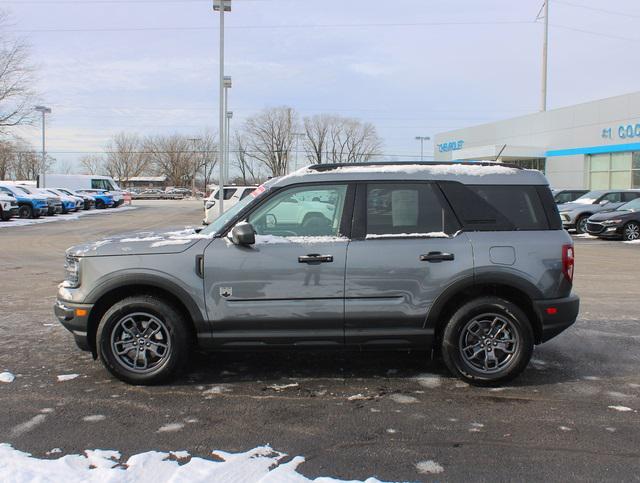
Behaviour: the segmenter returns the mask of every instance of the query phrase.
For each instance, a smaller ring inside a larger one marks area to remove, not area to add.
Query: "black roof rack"
[[[329,171],[345,167],[374,166],[396,166],[419,165],[424,165],[428,166],[433,165],[461,165],[484,166],[495,166],[497,165],[509,168],[522,169],[521,167],[506,163],[487,161],[470,162],[462,161],[392,161],[390,162],[369,162],[347,163],[333,163],[317,164],[308,166],[308,169],[319,172]]]

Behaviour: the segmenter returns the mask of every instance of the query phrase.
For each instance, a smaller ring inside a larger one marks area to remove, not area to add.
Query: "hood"
[[[608,210],[610,211],[601,212],[593,215],[588,219],[591,221],[601,221],[623,217],[624,217],[635,212],[628,210]]]
[[[66,251],[67,256],[83,257],[137,255],[173,253],[179,253],[191,247],[199,241],[213,239],[213,235],[201,235],[192,227],[177,231],[153,232],[141,232],[118,235],[99,241],[73,246]]]
[[[580,203],[570,202],[571,203],[566,203],[558,205],[558,209],[560,212],[565,211],[571,211],[584,208],[588,206],[590,207],[594,206],[598,206],[599,208],[599,205],[588,204],[584,203]]]

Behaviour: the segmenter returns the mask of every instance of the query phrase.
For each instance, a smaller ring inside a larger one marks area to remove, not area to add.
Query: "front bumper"
[[[589,221],[587,225],[587,232],[593,236],[597,236],[601,238],[618,238],[622,237],[624,224],[607,225],[597,222],[593,222]]]
[[[542,325],[542,331],[539,343],[543,343],[551,339],[559,334],[569,327],[576,321],[579,310],[579,298],[576,294],[572,294],[565,298],[534,301],[534,306]]]
[[[90,304],[82,304],[74,303],[58,299],[54,306],[54,312],[57,318],[62,325],[73,334],[76,343],[79,348],[85,351],[92,351],[88,338],[88,328],[89,314],[94,305]]]

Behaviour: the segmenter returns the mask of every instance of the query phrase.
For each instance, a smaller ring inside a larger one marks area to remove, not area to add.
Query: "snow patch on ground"
[[[438,474],[444,472],[444,468],[436,462],[432,460],[426,460],[428,461],[423,461],[416,464],[416,468],[419,474]]]
[[[99,422],[104,420],[107,418],[103,415],[90,415],[82,418],[83,421],[88,422]]]
[[[15,437],[23,434],[30,431],[45,421],[46,415],[42,414],[38,414],[29,420],[14,427],[11,434]],[[1,467],[0,463],[0,474],[2,474]]]
[[[0,382],[6,383],[10,383],[14,381],[15,379],[15,375],[10,372],[3,372],[1,373],[0,374]]]
[[[201,393],[206,397],[204,398],[210,399],[214,396],[229,392],[231,392],[231,389],[224,385],[219,385],[211,387],[211,388],[204,391]]]
[[[129,206],[125,207],[120,207],[116,209],[82,211],[72,214],[49,216],[36,219],[27,219],[13,218],[9,221],[0,223],[0,229],[34,225],[39,224],[55,222],[73,221],[89,215],[108,215],[137,209],[137,207]]]
[[[169,423],[164,425],[157,430],[157,432],[175,432],[180,430],[184,428],[185,425],[182,423]]]
[[[5,481],[19,482],[66,483],[103,482],[108,481],[144,483],[148,482],[179,481],[236,482],[240,483],[261,482],[275,482],[302,483],[312,481],[296,471],[298,466],[305,461],[303,457],[298,456],[286,461],[286,454],[275,451],[270,446],[261,446],[243,453],[211,452],[216,460],[193,457],[181,465],[176,459],[187,460],[190,455],[184,451],[169,453],[154,451],[133,455],[125,461],[121,461],[121,455],[118,451],[88,450],[82,455],[68,455],[55,459],[39,459],[13,448],[7,444],[0,444],[0,473]],[[436,474],[445,470],[440,465],[432,461],[425,461],[417,464],[416,468],[423,474]],[[343,481],[324,476],[314,481],[326,483]],[[376,478],[368,478],[364,483],[380,483]]]
[[[418,399],[412,396],[405,395],[401,394],[391,394],[390,399],[397,403],[404,404],[418,403]]]
[[[61,382],[72,380],[80,376],[78,375],[80,374],[66,374],[64,375],[58,375],[57,378],[58,381]]]
[[[611,409],[621,412],[628,412],[633,411],[633,409],[625,406],[610,405],[608,408]]]
[[[299,383],[293,383],[289,384],[285,384],[281,385],[274,384],[266,387],[269,389],[271,389],[277,392],[283,391],[287,389],[290,389],[299,387]]]
[[[420,375],[415,378],[419,385],[423,387],[432,389],[436,388],[440,386],[442,382],[441,378],[439,376],[425,375]]]
[[[639,240],[625,241],[622,243],[631,244],[640,244],[640,238]]]

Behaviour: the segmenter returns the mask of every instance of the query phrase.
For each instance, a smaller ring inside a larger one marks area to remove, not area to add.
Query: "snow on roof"
[[[423,173],[427,173],[435,176],[444,175],[462,175],[481,176],[497,174],[517,174],[523,170],[506,166],[497,165],[447,164],[433,164],[395,165],[385,165],[375,166],[371,165],[361,166],[355,164],[352,166],[345,166],[337,168],[332,171],[340,173],[404,173],[408,174]],[[311,170],[306,170],[309,172],[316,172]]]

